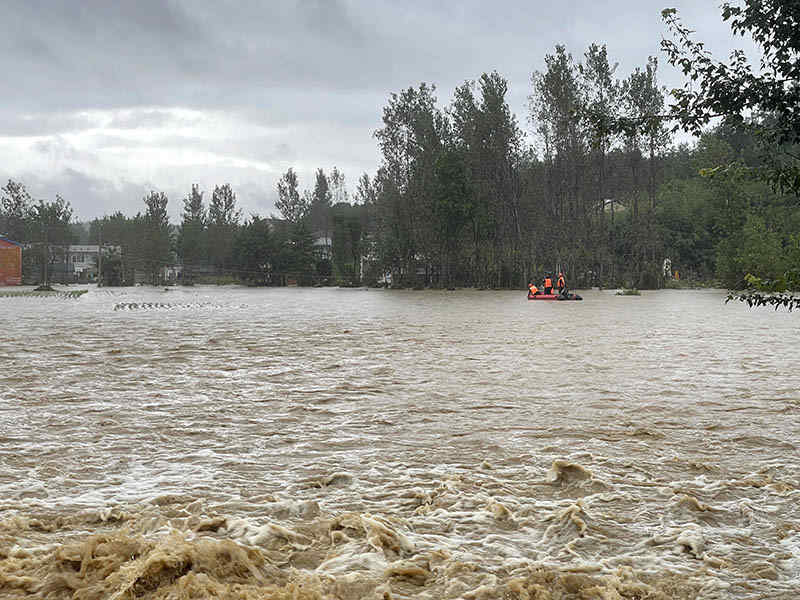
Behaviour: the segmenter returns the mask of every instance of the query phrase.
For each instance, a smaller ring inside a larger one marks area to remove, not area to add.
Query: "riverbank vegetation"
[[[441,99],[434,84],[422,83],[390,95],[375,137],[383,158],[376,174],[362,174],[352,190],[338,169],[316,171],[313,182],[302,182],[292,168],[278,180],[277,216],[242,216],[231,185],[216,186],[209,197],[195,185],[184,198],[181,224],[168,223],[166,195],[154,191],[144,198],[144,211],[132,217],[117,213],[90,222],[87,242],[118,246],[103,262],[103,280],[109,284],[132,283],[140,271],[157,283],[166,263],[180,264],[184,284],[223,277],[255,285],[382,284],[407,287],[521,287],[548,272],[564,271],[572,288],[594,285],[645,289],[681,285],[678,281],[717,282],[731,289],[750,288],[756,303],[773,292],[788,293],[800,283],[800,225],[798,157],[798,10],[793,2],[774,0],[768,9],[749,2],[742,8],[724,4],[723,15],[736,33],[751,35],[764,54],[761,70],[753,70],[739,51],[726,63],[715,62],[670,9],[662,14],[672,36],[662,43],[669,64],[680,69],[693,84],[667,93],[658,81],[659,61],[651,56],[630,73],[620,73],[604,45],[592,43],[585,51],[558,46],[544,58],[544,69],[531,73],[527,113],[517,118],[506,103],[510,83],[498,72],[487,72],[457,87],[450,99]],[[0,228],[21,242],[41,240],[43,231],[21,184],[11,181],[4,190]],[[694,142],[678,136],[679,130],[694,134]]]

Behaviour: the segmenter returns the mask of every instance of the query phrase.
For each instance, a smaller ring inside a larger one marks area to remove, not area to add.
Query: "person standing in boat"
[[[552,294],[552,293],[553,286],[552,279],[549,273],[545,276],[543,285],[544,289],[544,294],[548,295]]]
[[[557,287],[560,295],[565,294],[566,288],[566,283],[565,278],[563,272],[559,272],[557,282]]]

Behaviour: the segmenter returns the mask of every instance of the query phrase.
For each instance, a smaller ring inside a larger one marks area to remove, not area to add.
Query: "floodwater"
[[[725,303],[721,291],[663,291],[622,298],[605,291],[585,292],[583,302],[528,302],[521,292],[207,288],[91,290],[79,298],[0,297],[0,598],[228,598],[617,600],[622,599],[792,599],[800,597],[800,368],[800,315]]]

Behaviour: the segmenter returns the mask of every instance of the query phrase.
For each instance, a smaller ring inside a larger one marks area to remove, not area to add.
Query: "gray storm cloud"
[[[515,1],[497,4],[473,1],[448,3],[299,0],[293,2],[145,1],[134,2],[21,0],[1,3],[0,14],[6,33],[0,39],[0,62],[7,84],[0,110],[0,177],[21,179],[45,197],[59,193],[72,202],[80,219],[119,210],[132,214],[141,209],[141,195],[150,188],[168,191],[174,218],[180,213],[180,199],[195,181],[206,189],[228,181],[234,184],[245,212],[269,213],[273,209],[275,181],[291,165],[310,187],[314,168],[340,167],[353,185],[362,171],[373,172],[380,161],[372,133],[380,124],[381,110],[389,94],[424,80],[437,84],[441,104],[447,104],[454,85],[495,69],[510,80],[509,105],[524,126],[530,73],[543,67],[543,56],[561,42],[578,58],[591,42],[606,43],[622,77],[658,51],[663,29],[660,18],[661,0],[598,3],[582,0],[562,3]],[[684,18],[712,48],[724,56],[733,44],[714,3],[677,2]],[[678,84],[679,76],[664,66],[660,76],[669,87]]]

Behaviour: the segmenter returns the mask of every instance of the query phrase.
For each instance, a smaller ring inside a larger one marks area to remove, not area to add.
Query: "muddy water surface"
[[[0,597],[85,598],[466,598],[568,599],[573,598],[800,598],[800,367],[800,315],[725,305],[722,291],[665,291],[618,298],[611,292],[586,292],[584,302],[527,302],[523,293],[208,288],[91,290],[80,298],[0,298]]]

